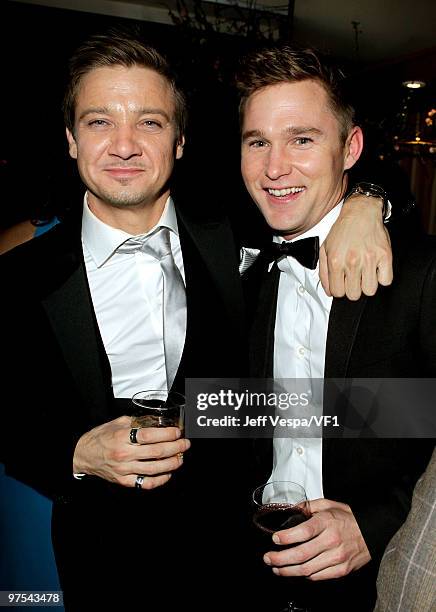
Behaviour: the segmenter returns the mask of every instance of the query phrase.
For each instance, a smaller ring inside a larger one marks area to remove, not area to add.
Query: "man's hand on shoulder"
[[[357,195],[353,195],[344,203],[341,213],[320,249],[320,278],[326,294],[336,297],[346,296],[349,300],[358,300],[362,293],[371,297],[376,293],[378,284],[386,286],[391,284],[393,278],[392,259],[392,254],[389,236],[382,219],[382,201],[374,198]]]
[[[353,571],[358,569],[370,561],[371,557],[356,520],[351,509],[348,505],[326,499],[319,499],[310,502],[310,507],[313,517],[295,527],[277,532],[273,537],[274,542],[283,546],[283,550],[276,552],[268,552],[264,557],[265,564],[273,566],[274,574],[282,576],[304,576],[311,580],[316,581],[343,577]],[[285,547],[292,544],[290,548]]]

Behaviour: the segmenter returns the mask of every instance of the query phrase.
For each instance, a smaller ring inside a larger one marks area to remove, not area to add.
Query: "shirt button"
[[[297,450],[297,452],[300,456],[304,454],[304,449],[300,447],[297,447],[296,452]]]
[[[305,293],[305,289],[304,286],[300,285],[299,284],[298,291],[301,295]]]
[[[299,347],[298,350],[298,352],[300,356],[304,356],[305,355],[305,351],[304,347]]]

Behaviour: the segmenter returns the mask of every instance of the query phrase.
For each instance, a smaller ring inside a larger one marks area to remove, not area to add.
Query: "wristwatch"
[[[382,214],[383,222],[386,223],[389,219],[391,215],[391,205],[389,201],[386,193],[384,189],[376,184],[364,182],[360,182],[355,184],[346,196],[345,195],[344,201],[354,194],[358,194],[370,197],[380,198],[382,201]]]

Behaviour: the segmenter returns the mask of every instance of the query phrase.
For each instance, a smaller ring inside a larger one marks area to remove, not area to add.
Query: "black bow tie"
[[[300,264],[309,269],[314,269],[316,268],[319,256],[319,236],[300,239],[294,242],[284,242],[280,243],[272,242],[266,249],[266,251],[271,260],[278,261],[284,257],[290,256],[296,259]]]

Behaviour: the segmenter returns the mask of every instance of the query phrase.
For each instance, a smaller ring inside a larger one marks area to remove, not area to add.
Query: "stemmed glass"
[[[310,507],[305,490],[300,484],[289,481],[272,481],[255,488],[252,497],[254,506],[253,521],[257,527],[270,536],[277,531],[297,526],[311,517]],[[310,612],[306,607],[295,600],[287,601],[285,608],[280,612]],[[283,549],[278,544],[270,548]],[[297,545],[295,544],[286,546],[289,547]]]

